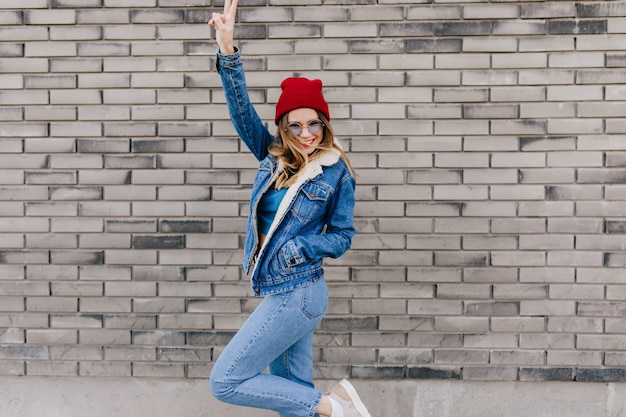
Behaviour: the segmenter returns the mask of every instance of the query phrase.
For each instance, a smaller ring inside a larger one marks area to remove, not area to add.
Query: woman
[[[245,271],[250,276],[253,293],[265,298],[221,353],[213,368],[210,379],[212,393],[218,399],[227,403],[274,410],[282,417],[310,417],[317,415],[336,417],[371,417],[349,381],[343,379],[327,396],[313,388],[313,332],[325,313],[328,297],[322,266],[323,257],[339,257],[349,248],[354,234],[353,219],[355,181],[353,171],[346,155],[334,139],[327,102],[323,98],[321,81],[302,78],[288,78],[281,83],[282,92],[276,107],[275,122],[278,128],[276,138],[267,130],[249,100],[240,54],[234,46],[233,37],[237,0],[225,0],[224,14],[213,13],[209,24],[215,27],[218,46],[217,68],[221,78],[233,124],[241,138],[260,163],[252,189],[243,263]],[[269,366],[270,374],[262,373]]]

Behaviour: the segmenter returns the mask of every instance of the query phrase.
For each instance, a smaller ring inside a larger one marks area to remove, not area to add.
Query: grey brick
[[[79,364],[79,375],[84,376],[99,377],[103,376],[126,377],[131,377],[131,365],[126,363],[112,363],[99,361],[95,362],[81,361]]]
[[[157,100],[155,91],[149,90],[132,89],[130,90],[104,90],[102,93],[102,103],[111,105],[118,104],[155,104]],[[125,124],[126,127],[132,127],[132,125]],[[154,132],[153,134],[149,136],[154,136]]]
[[[53,40],[67,41],[70,40],[98,40],[102,39],[102,32],[101,28],[97,27],[50,27],[50,39]]]
[[[622,67],[624,63],[626,60],[626,54],[620,53],[607,53],[606,56],[607,61],[606,66],[609,67]]]
[[[454,368],[443,369],[440,367],[435,368],[431,367],[423,367],[409,366],[407,370],[407,377],[415,379],[444,379],[457,380],[462,379],[462,370],[460,367]]]
[[[361,365],[357,365],[352,367],[352,373],[353,377],[357,378],[386,379],[393,379],[404,376],[404,370],[403,366],[385,366],[379,365],[375,366]]]
[[[78,279],[78,267],[74,266],[65,266],[43,265],[29,265],[26,270],[27,270],[26,278],[32,280],[47,280],[60,281],[64,279],[74,280]]]
[[[102,59],[96,58],[86,58],[82,59],[76,58],[52,58],[50,61],[50,72],[56,73],[57,72],[72,72],[76,73],[99,72],[102,70]]]
[[[156,32],[156,27],[147,25],[137,25],[132,27],[122,26],[112,26],[104,27],[101,36],[101,38],[109,40],[119,40],[132,39],[136,40],[141,39],[153,39],[157,37]]]
[[[622,69],[608,70],[604,70],[602,71],[590,69],[591,70],[581,70],[577,71],[577,78],[579,83],[584,84],[593,84],[598,83],[609,84],[620,83],[619,79],[623,79],[625,73]]]
[[[34,218],[28,219],[21,217],[6,217],[0,220],[0,231],[3,232],[44,232],[44,233],[49,231],[49,222],[45,219],[38,219]]]
[[[619,367],[623,366],[624,361],[623,354],[622,356],[619,352],[617,353],[610,353],[606,355],[605,361],[608,366],[615,366]]]
[[[131,23],[137,24],[154,23],[163,24],[182,23],[184,20],[184,11],[175,9],[171,10],[131,10]]]
[[[78,252],[72,251],[71,252],[67,251],[54,250],[50,252],[50,259],[52,264],[69,264],[86,265],[103,264],[103,251],[82,251]]]
[[[67,234],[59,235],[55,234],[49,235],[41,235],[33,235],[27,236],[27,245],[32,248],[66,249],[77,248],[78,244],[77,245],[78,240],[76,235]]]
[[[205,362],[210,360],[212,349],[210,348],[175,348],[163,347],[158,349],[157,356],[160,360],[173,361],[184,361],[188,362],[201,361]]]
[[[135,235],[132,239],[132,247],[138,249],[182,249],[185,245],[184,236],[139,236]]]
[[[14,105],[21,101],[23,104],[42,105],[49,104],[47,93],[43,91],[39,91],[35,90],[31,91],[20,91],[18,96],[17,91],[6,90],[1,92],[0,93],[0,104],[7,105]],[[15,125],[13,126],[6,126],[3,130],[3,135],[13,136],[8,128],[11,127],[14,129],[20,128],[24,129],[24,125],[19,126]],[[45,136],[44,131],[40,128],[38,136]],[[20,101],[19,95],[22,97]],[[31,134],[27,136],[34,136]]]
[[[485,21],[475,21],[471,22],[448,22],[436,23],[434,29],[434,34],[437,36],[466,36],[485,35],[489,34],[492,28],[491,22]]]
[[[422,363],[425,364],[430,363],[432,354],[431,350],[421,349],[398,349],[384,348],[380,350],[380,362],[392,364],[395,363],[404,363],[408,361],[413,364],[418,364]]]
[[[577,16],[577,5],[570,3],[541,3],[539,4],[524,4],[520,6],[520,17],[525,18],[563,18],[570,17],[572,18]]]
[[[51,4],[52,8],[57,8],[86,7],[101,7],[103,4],[103,0],[52,0]]]
[[[468,5],[463,8],[463,17],[467,19],[473,19],[488,18],[495,19],[500,18],[504,19],[509,18],[517,18],[518,12],[518,8],[514,5],[500,5],[496,6],[492,5],[488,7],[481,5]]]
[[[489,260],[487,253],[475,252],[445,252],[441,251],[435,253],[434,265],[441,266],[451,266],[455,265],[472,266],[481,266],[486,265]]]
[[[445,89],[441,88],[434,89],[434,102],[480,102],[487,101],[488,93],[488,89],[474,88],[449,88]]]
[[[52,25],[56,24],[61,25],[70,25],[76,23],[76,12],[73,10],[33,10],[24,12],[24,23],[28,25]]]
[[[9,57],[23,57],[24,55],[24,46],[25,45],[17,43],[19,44],[10,44],[0,45],[0,56]]]
[[[376,21],[383,20],[387,21],[394,20],[402,20],[404,13],[404,8],[397,6],[386,6],[388,7],[370,8],[351,8],[348,12],[351,20],[360,21],[362,20],[367,21]],[[305,16],[308,16],[308,13],[301,13]]]
[[[48,71],[48,59],[42,58],[21,58],[17,59],[9,58],[0,59],[0,72],[5,73],[10,72],[33,73],[44,73]]]
[[[50,42],[32,42],[25,44],[24,56],[45,57],[51,56],[52,57],[72,57],[77,55],[77,46],[75,42],[68,42],[56,41],[54,44],[55,48],[51,48]]]
[[[463,105],[463,113],[465,117],[469,119],[476,118],[480,119],[491,118],[511,119],[516,117],[519,113],[519,105],[515,104],[508,105],[504,104],[492,105],[485,105],[479,104],[477,105]]]
[[[454,364],[460,362],[470,365],[471,364],[484,364],[488,363],[489,356],[489,352],[484,350],[467,351],[455,350],[442,350],[435,353],[435,363]]]
[[[18,121],[23,119],[23,112],[22,108],[14,107],[10,107],[6,108],[0,109],[0,120],[13,121]]]
[[[0,343],[24,343],[24,331],[20,329],[8,329],[0,332]]]
[[[491,89],[491,101],[501,101],[505,102],[514,101],[543,101],[546,97],[546,89],[542,87],[496,87]]]
[[[184,49],[184,44],[181,42],[151,42],[149,43],[137,43],[132,45],[131,55],[136,56],[156,55],[158,54],[164,56],[179,55],[183,55]]]
[[[156,157],[152,155],[122,155],[116,156],[106,155],[104,161],[104,166],[108,169],[148,169],[156,167]]]
[[[288,69],[295,70],[319,70],[321,66],[319,57],[311,56],[313,57],[305,57],[295,62],[289,57],[269,57],[268,60],[267,66],[269,70],[284,70]]]
[[[183,118],[184,110],[183,106],[132,106],[132,120],[179,120]],[[141,143],[141,140],[135,141]],[[176,141],[171,141],[172,143],[176,143]],[[170,143],[170,140],[166,141]]]
[[[468,38],[463,41],[463,51],[472,52],[513,52],[517,51],[517,44],[516,40],[506,38],[502,39],[476,38]]]
[[[39,362],[33,361],[27,361],[27,374],[33,376],[72,376],[77,375],[78,369],[78,364],[74,362],[54,361]]]
[[[52,187],[50,190],[50,199],[53,200],[101,200],[103,195],[102,188],[100,187]]]
[[[16,345],[0,345],[0,357],[3,359],[48,359],[48,347],[27,347]]]
[[[549,22],[549,33],[558,35],[561,34],[599,34],[606,33],[606,28],[607,24],[606,20],[592,20],[574,21],[570,20],[564,21],[555,20]]]
[[[576,373],[576,381],[603,382],[623,382],[626,378],[626,372],[624,372],[624,369],[617,368],[599,369],[577,368]]]
[[[26,306],[27,310],[35,312],[44,311],[69,312],[74,312],[78,311],[78,299],[71,297],[47,297],[43,298],[35,297],[28,297],[26,300]]]
[[[455,318],[445,317],[437,317],[435,320],[435,330],[440,331],[452,331],[469,333],[470,332],[486,332],[489,328],[489,319],[485,317],[459,317]]]
[[[473,302],[465,304],[465,314],[473,316],[515,316],[519,315],[519,302],[501,302]]]
[[[150,232],[155,232],[157,227],[157,222],[154,220],[144,219],[146,220],[105,220],[105,230],[109,232],[124,232],[124,231],[149,233]]]
[[[25,310],[24,298],[15,296],[0,296],[0,301],[2,301],[4,311],[9,312],[21,312]],[[19,343],[23,343],[23,339],[22,341]]]
[[[96,90],[78,90],[74,91],[54,90],[50,92],[50,104],[55,105],[78,104],[101,104],[103,99],[100,91]],[[55,126],[56,130],[55,133],[59,136],[69,136],[67,131],[70,126],[68,125],[59,125]],[[85,129],[91,129],[91,133],[88,135],[92,136],[99,132],[98,127],[100,126],[94,123],[89,125],[85,124],[80,128]]]
[[[548,56],[544,53],[521,53],[519,54],[502,54],[494,55],[492,59],[492,66],[495,68],[512,68],[516,69],[533,68],[542,68],[547,67]],[[519,74],[523,74],[527,71],[519,71]],[[543,70],[534,70],[540,72]]]
[[[92,234],[84,234],[79,236],[80,240],[80,248],[87,249],[110,248],[131,248],[130,239],[127,235],[117,234],[111,234],[101,233],[96,235]],[[129,210],[125,213],[128,214]],[[111,211],[107,212],[110,214]]]
[[[103,296],[103,289],[101,283],[93,283],[87,282],[85,283],[54,283],[52,289],[52,294],[60,296]]]
[[[130,76],[127,74],[117,74],[80,74],[78,77],[78,83],[81,88],[119,88],[130,87]]]
[[[470,185],[437,185],[434,187],[433,198],[435,200],[481,200],[486,198],[488,194],[488,190],[487,187]]]
[[[539,20],[531,21],[533,20],[522,21],[502,20],[493,22],[493,34],[498,35],[536,35],[547,34],[549,26],[546,22]]]
[[[184,86],[184,78],[182,74],[147,74],[141,73],[141,74],[132,74],[132,87],[135,88],[179,88]]]
[[[42,329],[50,327],[46,322],[48,321],[46,317],[48,315],[39,313],[35,314],[28,314],[30,315],[15,313],[10,313],[2,316],[1,320],[3,327],[17,327],[30,328],[32,329],[37,328]]]
[[[24,78],[20,75],[2,75],[0,78],[0,86],[4,89],[20,89],[24,88]]]
[[[620,16],[623,11],[624,11],[625,7],[624,3],[620,2],[613,2],[615,3],[584,4],[577,4],[577,9],[579,16],[584,17],[614,16]]]
[[[76,107],[72,106],[46,106],[44,107],[39,106],[35,107],[26,107],[24,110],[24,120],[43,121],[47,120],[50,121],[58,121],[77,120],[77,114]]]
[[[111,73],[133,71],[152,71],[156,70],[156,59],[154,58],[130,57],[126,58],[120,57],[122,58],[105,58],[104,60],[100,60],[100,64],[104,71]]]
[[[4,39],[8,41],[42,41],[48,39],[47,29],[44,27],[25,27],[8,27],[0,28],[0,36]]]
[[[0,209],[4,215],[8,217],[10,216],[14,216],[18,217],[24,215],[24,206],[21,202],[15,201],[10,202],[0,202]]]
[[[27,332],[27,339],[28,343],[41,344],[76,344],[77,340],[78,331],[73,329],[61,330],[51,330],[29,329]]]
[[[0,14],[0,23],[4,25],[17,25],[23,23],[23,13],[19,11],[2,11]]]
[[[162,90],[158,92],[157,101],[158,104],[175,104],[186,103],[184,104],[193,103],[197,104],[200,103],[209,103],[209,98],[207,94],[201,91],[177,90]],[[148,104],[153,103],[147,100],[147,94],[144,102],[133,102],[137,104]]]
[[[84,10],[80,9],[77,14],[77,22],[80,24],[128,24],[130,21],[130,16],[127,9],[93,10],[86,9]],[[102,0],[90,0],[93,1],[104,1]]]
[[[142,363],[138,363],[133,368],[133,376],[140,377],[162,377],[179,378],[184,377],[184,366],[181,364],[167,363],[163,363],[155,365],[150,365]]]
[[[520,345],[526,347],[544,349],[574,349],[575,341],[574,335],[544,335],[524,334],[520,336]]]
[[[32,296],[48,296],[49,292],[48,285],[43,282],[0,282],[0,295],[7,296],[23,296],[27,295]],[[0,251],[4,264],[13,263],[15,262],[10,262],[12,253],[9,251]],[[38,254],[46,254],[43,251]],[[24,262],[18,262],[16,263],[24,264]],[[39,261],[38,263],[47,263],[45,262]],[[30,255],[37,254],[33,252]],[[11,319],[11,315],[7,318]],[[13,252],[17,255],[17,252]],[[3,327],[9,327],[7,325]],[[33,256],[33,261],[35,260]]]
[[[381,23],[379,26],[379,33],[381,37],[390,36],[394,37],[401,36],[428,36],[433,34],[433,24],[429,23],[424,23],[404,22],[402,23]]]
[[[499,381],[513,380],[517,379],[518,371],[516,367],[510,367],[502,366],[503,367],[488,366],[484,367],[474,366],[463,368],[463,380],[476,380]]]

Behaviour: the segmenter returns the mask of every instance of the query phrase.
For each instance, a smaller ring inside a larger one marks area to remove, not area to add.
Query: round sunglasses
[[[303,128],[306,128],[310,134],[315,135],[321,133],[325,125],[322,121],[318,119],[310,120],[306,126],[304,126],[297,122],[288,123],[287,127],[291,134],[298,136],[302,134]]]

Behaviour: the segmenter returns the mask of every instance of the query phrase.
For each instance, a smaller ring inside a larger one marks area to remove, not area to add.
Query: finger
[[[231,1],[229,0],[225,0],[224,5],[224,15],[227,15],[229,13],[231,6]]]
[[[232,0],[232,2],[230,5],[229,11],[233,19],[235,18],[237,8],[238,0]],[[228,0],[229,2],[230,4],[230,0]]]
[[[224,23],[225,18],[224,15],[214,12],[211,17],[210,22],[211,22],[215,25]]]

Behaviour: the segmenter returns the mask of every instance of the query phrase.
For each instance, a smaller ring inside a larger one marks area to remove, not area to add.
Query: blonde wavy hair
[[[335,142],[334,131],[328,120],[323,113],[316,110],[318,117],[324,125],[321,142],[311,155],[303,154],[300,150],[301,146],[296,138],[290,134],[288,127],[288,118],[286,113],[279,121],[276,135],[279,140],[275,141],[269,146],[268,150],[270,154],[282,160],[284,168],[275,182],[275,188],[277,189],[289,187],[295,182],[298,174],[302,172],[309,162],[319,157],[324,153],[332,149],[337,150],[342,158],[346,163],[353,178],[355,173],[347,155],[339,145]]]

